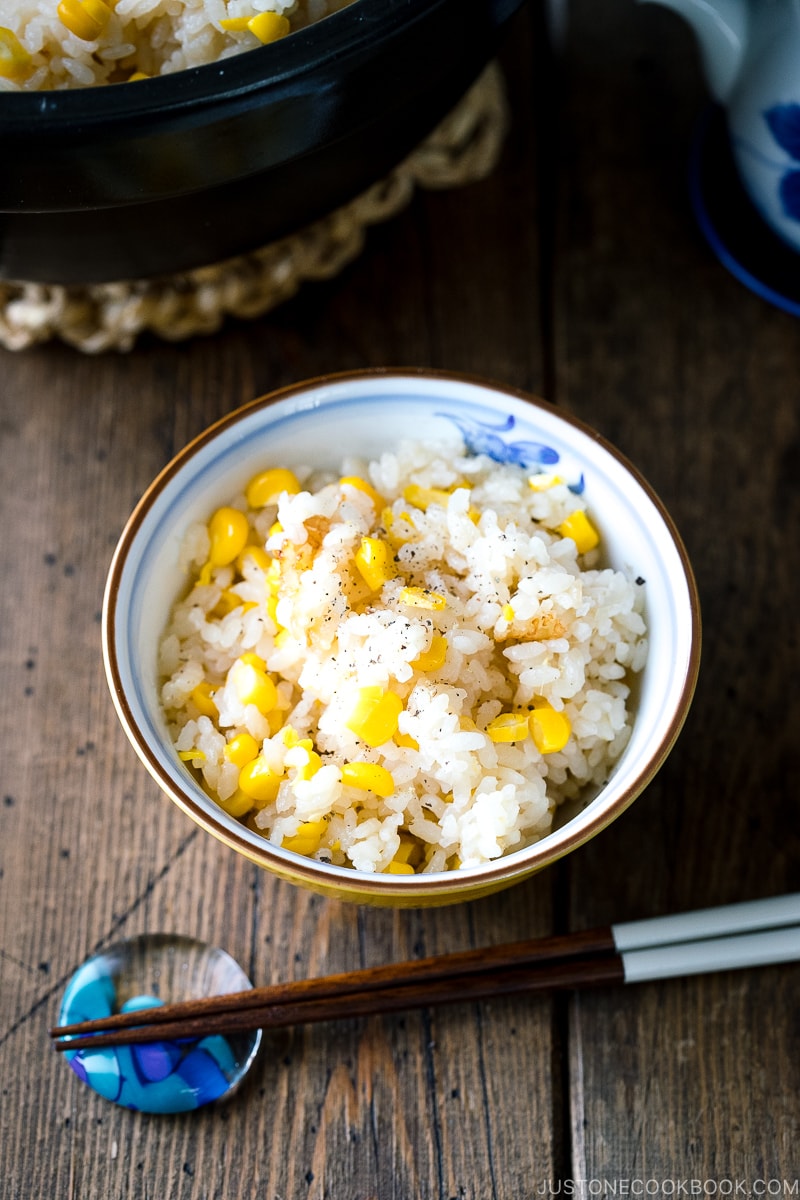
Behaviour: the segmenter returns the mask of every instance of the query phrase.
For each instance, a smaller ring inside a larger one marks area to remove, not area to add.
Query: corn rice
[[[58,90],[140,80],[215,62],[277,40],[353,2],[349,0],[106,0],[0,0],[0,90]]]
[[[355,870],[403,875],[468,868],[512,852],[546,836],[564,802],[581,803],[604,783],[627,742],[631,725],[630,686],[647,653],[643,583],[602,564],[602,526],[564,479],[531,486],[525,469],[466,454],[459,445],[425,446],[411,442],[373,462],[345,460],[338,475],[272,463],[221,511],[186,533],[191,587],[175,606],[161,644],[162,701],[180,759],[224,810],[282,849]],[[219,549],[212,530],[234,530]]]

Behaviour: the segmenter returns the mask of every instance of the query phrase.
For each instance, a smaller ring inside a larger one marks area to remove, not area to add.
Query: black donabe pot
[[[0,247],[0,279],[66,284],[144,278],[213,263],[267,244],[334,210],[370,185],[403,159],[461,96],[495,52],[501,27],[524,0],[357,0],[354,4],[278,42],[216,63],[136,83],[62,91],[0,94]]]

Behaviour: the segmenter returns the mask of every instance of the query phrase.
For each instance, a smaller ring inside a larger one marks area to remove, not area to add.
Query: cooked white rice
[[[103,28],[93,40],[87,40],[70,29],[59,12],[60,0],[0,0],[0,90],[36,90],[84,87],[126,81],[138,73],[151,77],[210,63],[261,45],[260,39],[248,29],[226,30],[219,22],[233,18],[251,18],[261,12],[273,12],[288,19],[291,32],[348,5],[353,0],[116,0],[106,0],[106,8],[112,10]],[[68,7],[87,3],[90,13],[103,13],[102,3],[97,10],[98,0],[65,0]],[[9,33],[23,51],[20,59]]]
[[[248,514],[251,540],[267,550],[260,565],[248,555],[243,566],[206,567],[210,544],[207,526],[192,526],[184,542],[185,562],[196,583],[175,608],[161,645],[162,700],[177,748],[220,804],[274,844],[364,872],[434,872],[483,863],[538,840],[551,830],[556,807],[603,783],[630,736],[630,676],[642,668],[647,652],[643,583],[602,565],[602,545],[579,556],[575,541],[558,528],[584,502],[564,481],[465,453],[460,446],[409,443],[371,463],[348,460],[336,477],[294,468],[303,490],[255,512],[240,495],[231,504]],[[368,745],[348,727],[366,687],[402,700],[396,733],[380,745]],[[496,741],[492,732],[504,719],[522,723],[542,707],[567,717],[569,737],[562,749],[542,753],[527,730],[515,742]],[[275,778],[274,798],[251,801],[240,789],[240,768],[226,756],[226,746],[246,730]],[[257,654],[276,686],[277,700],[271,712],[242,701],[238,673],[244,653]],[[382,587],[371,591],[354,560],[365,536],[390,547],[393,559]],[[351,784],[352,764],[376,764],[391,775],[389,796]],[[203,686],[214,697],[210,715],[201,712]],[[380,495],[345,481],[348,476],[367,481]],[[413,486],[437,489],[434,495],[414,493]]]

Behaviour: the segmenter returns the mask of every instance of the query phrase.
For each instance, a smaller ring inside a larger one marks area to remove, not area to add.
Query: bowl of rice
[[[597,835],[645,789],[675,742],[691,701],[699,665],[700,619],[695,583],[683,544],[666,510],[634,467],[596,432],[540,400],[491,384],[445,373],[386,370],[337,375],[298,384],[239,408],[195,439],[165,468],[141,499],[120,538],[108,576],[102,616],[106,675],[119,716],[135,751],[163,790],[199,826],[245,857],[292,883],[359,903],[418,906],[475,898],[524,879]]]
[[[0,173],[0,275],[2,279],[65,285],[143,279],[213,264],[272,243],[337,210],[400,163],[454,106],[495,52],[504,25],[523,0],[0,0],[0,156],[14,168]]]

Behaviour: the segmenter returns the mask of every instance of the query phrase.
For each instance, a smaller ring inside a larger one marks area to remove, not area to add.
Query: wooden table
[[[538,1195],[797,1196],[800,1167],[798,967],[773,968],[568,995],[490,1002],[279,1032],[230,1104],[171,1119],[129,1114],[85,1090],[46,1042],[66,981],[90,951],[147,930],[177,930],[225,946],[260,983],[797,890],[800,879],[800,705],[797,597],[800,515],[800,325],[748,292],[717,263],[696,228],[687,197],[686,160],[694,123],[706,100],[694,40],[675,16],[620,0],[574,0],[562,54],[549,57],[533,7],[518,16],[502,54],[514,120],[499,168],[483,184],[418,197],[402,215],[371,232],[363,255],[334,281],[309,287],[275,314],[179,345],[143,338],[132,353],[89,357],[55,342],[29,352],[2,352],[2,799],[0,813],[0,1195],[6,1200],[247,1200],[529,1200]],[[328,370],[390,364],[427,365],[477,373],[539,393],[599,428],[641,468],[674,514],[696,568],[706,628],[701,677],[691,716],[665,768],[625,817],[558,866],[503,894],[464,906],[425,911],[372,910],[328,902],[273,879],[201,833],[159,793],[128,745],[111,706],[99,650],[99,610],[110,554],[128,513],[151,478],[181,445],[219,415],[274,386]]]

